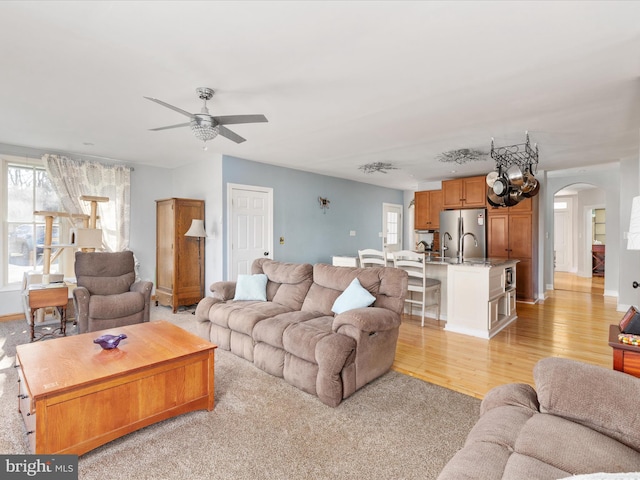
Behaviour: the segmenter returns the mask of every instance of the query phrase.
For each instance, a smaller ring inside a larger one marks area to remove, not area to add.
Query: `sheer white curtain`
[[[66,213],[75,214],[79,213],[90,214],[90,203],[80,200],[81,195],[108,197],[109,202],[98,202],[99,225],[103,232],[103,242],[107,251],[119,252],[129,248],[130,192],[130,167],[119,165],[107,165],[96,162],[81,161],[73,160],[63,156],[45,154],[42,158],[51,181]]]

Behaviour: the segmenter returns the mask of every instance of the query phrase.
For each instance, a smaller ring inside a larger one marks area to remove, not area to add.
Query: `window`
[[[397,212],[393,212],[389,211],[387,214],[387,221],[386,225],[387,237],[387,245],[397,245],[399,242],[399,233],[398,231],[399,215]]]
[[[23,273],[32,270],[42,270],[42,266],[45,237],[45,217],[33,215],[35,211],[49,211],[58,212],[62,210],[58,197],[54,191],[50,182],[46,171],[42,166],[16,162],[4,161],[5,171],[6,209],[3,213],[5,220],[5,235],[3,245],[3,256],[6,260],[4,274],[5,284],[14,284],[22,281]],[[60,244],[61,227],[58,216],[54,220],[52,235],[52,244]],[[52,262],[50,272],[59,272],[57,260]]]

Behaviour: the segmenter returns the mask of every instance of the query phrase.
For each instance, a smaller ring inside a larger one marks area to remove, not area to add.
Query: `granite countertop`
[[[457,258],[445,257],[441,257],[434,255],[425,254],[425,263],[432,265],[465,266],[484,267],[488,268],[500,266],[509,263],[516,262],[518,260],[498,258],[465,258],[464,262],[459,262]]]

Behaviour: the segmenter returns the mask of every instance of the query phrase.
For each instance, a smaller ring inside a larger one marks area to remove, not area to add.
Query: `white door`
[[[569,210],[555,210],[554,215],[554,239],[555,261],[555,271],[569,272],[573,270],[572,253],[572,228],[571,215]]]
[[[228,280],[236,281],[238,274],[250,274],[252,262],[257,258],[262,257],[272,258],[272,249],[273,227],[272,217],[273,203],[273,190],[269,188],[229,184],[228,187],[229,235],[228,239],[229,243]]]
[[[403,226],[402,217],[403,205],[383,203],[383,229],[382,233],[383,241],[382,250],[388,253],[402,250],[402,238]]]

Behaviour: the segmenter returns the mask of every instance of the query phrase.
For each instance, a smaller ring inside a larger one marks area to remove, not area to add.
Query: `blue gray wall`
[[[403,204],[403,191],[259,163],[223,155],[223,187],[226,192],[227,183],[233,183],[272,188],[274,201],[274,259],[287,262],[330,263],[333,255],[357,255],[357,249],[382,247],[382,240],[379,235],[382,230],[382,203]],[[323,214],[318,201],[319,195],[330,200],[329,209]],[[278,243],[281,236],[285,238],[284,246]],[[225,223],[227,207],[225,197],[224,201]],[[350,231],[356,231],[356,236],[350,236]]]

